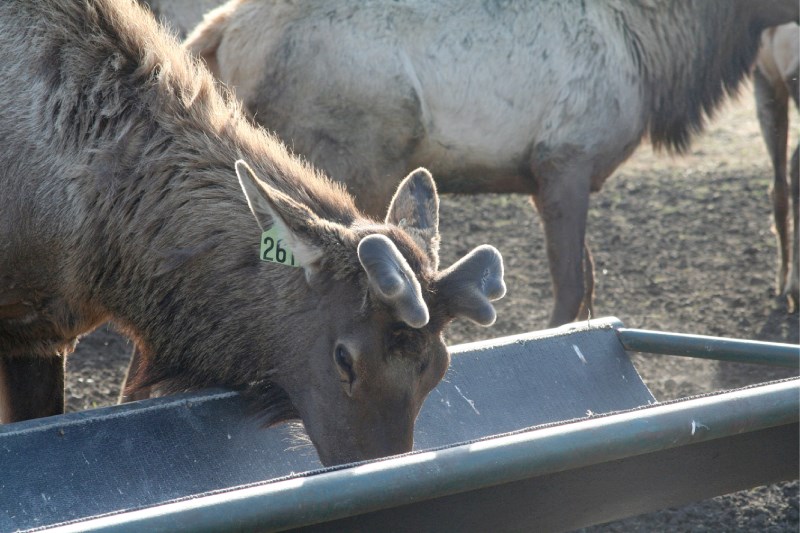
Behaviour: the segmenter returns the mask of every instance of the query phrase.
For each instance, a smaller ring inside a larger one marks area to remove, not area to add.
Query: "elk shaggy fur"
[[[458,315],[487,325],[495,319],[490,301],[503,295],[502,260],[495,249],[483,245],[445,271],[438,271],[438,198],[431,176],[421,168],[402,181],[385,222],[364,218],[343,189],[294,156],[273,136],[249,123],[232,97],[219,93],[209,72],[186,54],[149,13],[130,0],[33,1],[0,2],[0,98],[0,283],[0,397],[7,422],[62,412],[64,359],[82,335],[110,319],[141,349],[142,362],[131,383],[174,392],[217,385],[242,390],[268,422],[300,417],[326,465],[410,450],[414,420],[425,396],[443,376],[449,360],[441,331]],[[300,260],[300,269],[259,260],[258,245],[262,231],[272,227]]]
[[[362,208],[376,215],[384,208],[398,174],[422,164],[434,171],[441,192],[464,193],[509,192],[531,194],[544,228],[555,302],[549,323],[554,326],[589,314],[594,284],[593,265],[585,237],[589,197],[646,137],[656,146],[682,153],[724,97],[735,91],[755,61],[761,32],[767,27],[799,19],[797,0],[602,0],[548,0],[464,2],[411,0],[345,1],[332,6],[311,1],[233,0],[208,14],[183,43],[241,98],[249,114],[350,189]]]

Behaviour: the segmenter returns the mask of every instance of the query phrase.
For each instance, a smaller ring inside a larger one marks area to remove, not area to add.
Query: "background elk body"
[[[62,412],[64,360],[82,334],[111,319],[142,349],[143,364],[133,379],[134,386],[157,385],[168,392],[220,385],[242,390],[265,423],[300,417],[325,464],[375,457],[410,450],[414,420],[425,396],[443,376],[449,360],[441,331],[457,315],[488,325],[495,317],[491,301],[504,293],[501,256],[491,246],[478,247],[448,269],[438,272],[438,198],[431,176],[422,169],[411,174],[399,187],[383,223],[364,218],[344,191],[289,154],[280,142],[244,119],[232,99],[219,94],[208,71],[196,65],[148,13],[127,0],[104,0],[29,2],[23,0],[0,3],[0,98],[0,282],[0,414],[7,422]],[[259,260],[260,231],[271,227],[298,258],[300,269]]]
[[[513,192],[531,194],[544,228],[555,300],[550,325],[568,322],[591,311],[594,266],[584,241],[589,197],[647,136],[657,146],[681,152],[727,92],[734,91],[754,62],[762,29],[799,18],[795,0],[748,1],[547,1],[466,3],[450,0],[433,3],[420,1],[340,2],[334,7],[313,2],[234,0],[207,15],[185,42],[243,101],[250,114],[334,178],[345,182],[363,208],[379,214],[392,192],[394,177],[420,164],[431,168],[443,193]]]

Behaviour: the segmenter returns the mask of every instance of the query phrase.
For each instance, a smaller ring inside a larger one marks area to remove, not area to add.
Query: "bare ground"
[[[751,91],[747,89],[738,101],[726,107],[695,142],[691,154],[678,158],[656,154],[645,144],[594,197],[589,220],[588,238],[595,257],[597,274],[595,312],[599,316],[617,316],[629,327],[794,343],[798,344],[798,314],[788,314],[785,302],[775,295],[776,248],[768,193],[772,174],[755,117]],[[478,244],[488,242],[499,248],[505,257],[508,294],[498,306],[498,322],[490,329],[456,323],[447,336],[451,344],[545,328],[552,301],[544,244],[539,222],[526,196],[482,195],[473,197],[445,197],[442,202],[442,260],[445,265]],[[586,529],[590,531],[798,531],[798,481],[729,494],[676,509],[668,509]],[[635,354],[635,365],[658,400],[665,400],[797,375],[799,370],[778,370],[765,367]],[[131,346],[107,326],[84,338],[69,361],[68,409],[72,411],[113,404],[117,397]],[[794,131],[792,145],[798,141]]]

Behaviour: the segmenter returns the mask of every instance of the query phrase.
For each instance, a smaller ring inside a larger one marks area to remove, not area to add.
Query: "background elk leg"
[[[770,82],[757,68],[754,73],[754,83],[759,123],[772,163],[774,174],[773,187],[771,193],[780,259],[776,283],[777,294],[782,294],[786,286],[790,249],[790,243],[788,233],[788,188],[786,176],[788,117],[788,93]]]
[[[798,144],[791,159],[790,168],[791,194],[793,206],[792,260],[786,285],[785,293],[789,298],[790,310],[796,311],[800,305],[800,234],[798,230],[800,226],[800,144]],[[800,70],[796,70],[787,82],[791,96],[797,108],[800,108]]]
[[[584,297],[577,318],[579,320],[585,320],[594,316],[593,304],[594,284],[595,286],[594,273],[594,261],[588,245],[584,242],[583,256],[584,288]]]
[[[593,266],[585,239],[585,235],[589,198],[588,166],[576,161],[563,164],[548,163],[544,172],[539,168],[533,171],[537,181],[537,193],[533,195],[533,200],[542,221],[553,287],[555,302],[549,325],[556,326],[581,318],[585,318],[591,308],[591,300],[593,289]]]
[[[793,235],[792,246],[793,248],[791,268],[789,272],[786,288],[786,293],[789,297],[790,301],[790,311],[796,311],[800,305],[800,246],[798,228],[800,228],[800,145],[795,150],[792,157],[790,174],[791,178],[791,189],[793,204]],[[798,89],[796,86],[793,94],[798,95]]]

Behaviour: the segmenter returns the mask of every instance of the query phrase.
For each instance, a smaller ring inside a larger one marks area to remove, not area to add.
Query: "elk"
[[[790,308],[796,309],[800,303],[800,258],[798,238],[798,228],[800,217],[800,146],[796,147],[791,159],[790,172],[790,186],[787,186],[787,149],[789,122],[789,102],[791,97],[796,107],[800,106],[800,32],[798,24],[786,24],[781,26],[767,29],[762,35],[762,42],[754,72],[754,85],[758,119],[773,167],[774,177],[772,196],[775,227],[778,240],[779,258],[776,287],[778,292],[788,298]],[[789,189],[791,193],[793,209],[793,223],[789,224]]]
[[[481,245],[445,270],[438,269],[439,203],[434,181],[424,168],[410,173],[399,185],[382,223],[362,215],[346,192],[307,163],[291,155],[276,137],[254,126],[231,96],[217,90],[213,77],[132,0],[11,0],[0,3],[0,55],[5,59],[0,78],[0,140],[0,385],[1,415],[9,422],[61,413],[64,407],[64,361],[82,335],[110,319],[141,349],[141,363],[129,385],[173,392],[216,386],[239,390],[266,424],[299,417],[326,466],[411,450],[414,420],[426,395],[442,379],[450,360],[442,332],[448,322],[460,316],[488,326],[496,319],[492,302],[505,293],[502,258],[492,246]],[[272,254],[281,247],[285,257],[260,254],[263,232],[272,235]]]
[[[432,170],[442,193],[521,193],[531,195],[543,226],[554,297],[550,326],[586,317],[592,310],[594,267],[585,238],[589,198],[646,137],[657,147],[683,153],[726,94],[735,92],[755,61],[762,29],[798,19],[797,0],[647,0],[478,2],[401,0],[347,1],[329,5],[308,0],[288,1],[233,0],[207,14],[183,45],[204,60],[217,77],[236,92],[249,114],[353,192],[362,210],[380,214],[394,188],[394,177],[420,165]]]

